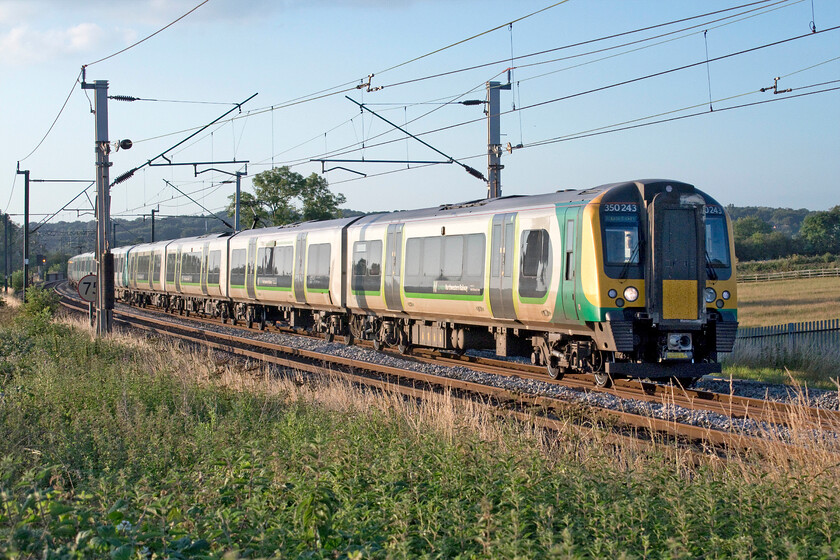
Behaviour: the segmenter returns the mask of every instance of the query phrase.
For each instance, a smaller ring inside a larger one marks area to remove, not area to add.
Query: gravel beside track
[[[734,431],[751,434],[784,433],[785,429],[704,410],[694,410],[666,403],[656,403],[618,397],[607,393],[578,391],[552,383],[475,371],[466,367],[425,364],[390,353],[382,353],[359,346],[347,346],[338,342],[327,342],[322,339],[265,331],[252,330],[247,333],[256,340],[373,363],[498,387],[527,394],[552,397],[575,403],[632,413],[722,431]],[[783,402],[795,401],[800,397],[789,386],[734,380],[730,386],[729,380],[703,379],[696,386],[705,390],[737,395],[771,399]],[[837,391],[810,390],[806,397],[807,405],[840,411]],[[243,330],[219,324],[203,324],[207,330],[241,337],[246,334]],[[135,313],[148,314],[159,319],[164,315],[117,304],[117,312],[120,308]],[[191,319],[166,314],[172,322],[195,326]]]

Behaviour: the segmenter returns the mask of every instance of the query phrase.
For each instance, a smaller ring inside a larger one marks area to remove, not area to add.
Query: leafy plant
[[[53,316],[59,305],[59,297],[55,291],[35,286],[27,288],[26,295],[26,301],[23,307],[23,311],[26,315],[33,316],[43,314],[49,317]]]

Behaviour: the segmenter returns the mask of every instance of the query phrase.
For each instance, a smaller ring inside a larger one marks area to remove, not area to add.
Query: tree
[[[749,216],[747,217],[738,218],[733,224],[734,235],[737,240],[745,240],[751,237],[755,234],[770,234],[773,228],[767,222],[756,216]]]
[[[314,173],[305,178],[300,174],[290,170],[286,165],[259,173],[254,178],[254,194],[242,193],[240,200],[240,225],[246,228],[252,216],[256,215],[264,225],[280,225],[302,221],[330,219],[342,216],[338,206],[347,200],[342,194],[333,194],[329,189],[327,180]],[[227,207],[228,214],[232,216],[235,211],[235,197],[230,196],[231,204]]]
[[[840,253],[840,206],[836,206],[829,211],[822,211],[813,213],[805,218],[800,229],[800,237],[804,240],[811,252],[817,254],[829,252],[832,253]]]

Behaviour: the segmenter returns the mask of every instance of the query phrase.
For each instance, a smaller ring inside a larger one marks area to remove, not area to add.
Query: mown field
[[[739,323],[741,327],[763,326],[840,318],[840,278],[815,278],[738,284]],[[840,348],[824,345],[814,345],[800,344],[795,347],[772,342],[747,348],[738,344],[734,353],[722,356],[724,367],[724,375],[777,383],[800,384],[805,386],[837,390],[840,386]]]
[[[45,314],[0,309],[0,558],[820,558],[840,557],[840,473],[833,456],[810,430],[793,427],[793,433],[808,439],[808,452],[794,453],[767,435],[762,459],[748,455],[725,461],[712,457],[695,464],[686,453],[668,445],[607,444],[604,431],[572,426],[560,433],[547,433],[496,418],[479,404],[464,404],[446,395],[421,403],[353,388],[341,382],[280,376],[253,366],[241,367],[215,355],[191,352],[158,339],[118,336],[98,342],[81,323],[51,322]]]
[[[840,318],[840,278],[814,278],[738,284],[738,316],[740,325],[746,327],[773,325],[792,322],[810,321]]]

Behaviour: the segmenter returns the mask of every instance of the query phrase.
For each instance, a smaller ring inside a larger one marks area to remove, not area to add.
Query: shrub
[[[23,307],[24,314],[31,316],[40,315],[53,316],[59,305],[59,297],[54,291],[37,287],[29,287],[26,292],[26,301]]]
[[[11,286],[16,292],[20,292],[23,288],[23,270],[17,270],[12,273],[11,278]]]

